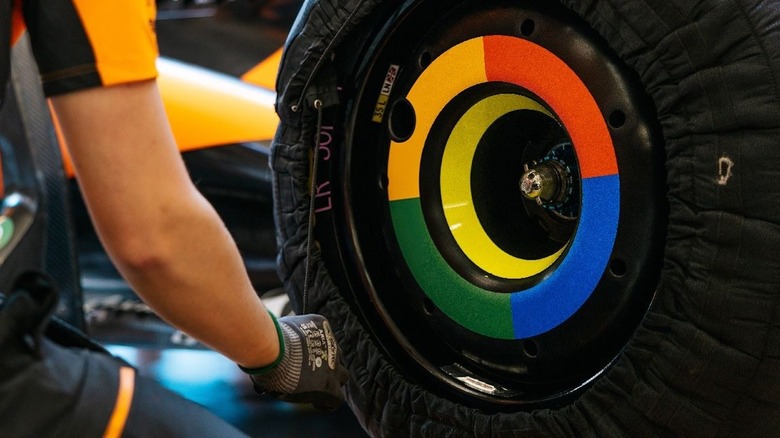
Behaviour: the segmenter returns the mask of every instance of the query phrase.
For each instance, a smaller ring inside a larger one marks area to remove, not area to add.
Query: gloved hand
[[[314,407],[322,410],[331,411],[339,407],[344,399],[341,389],[349,377],[348,371],[340,362],[341,353],[328,321],[322,316],[314,314],[296,316],[289,316],[276,319],[272,314],[280,339],[280,356],[275,362],[265,367],[250,369],[241,367],[251,378],[258,393],[265,393],[282,400],[297,403],[311,403]]]

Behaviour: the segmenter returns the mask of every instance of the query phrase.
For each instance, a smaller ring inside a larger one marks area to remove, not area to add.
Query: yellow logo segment
[[[520,259],[505,252],[492,241],[481,225],[474,206],[471,189],[471,167],[478,143],[487,129],[501,116],[516,110],[534,110],[553,117],[543,106],[526,97],[513,94],[500,94],[488,97],[476,103],[460,118],[449,136],[442,158],[440,182],[442,202],[446,219],[452,234],[461,249],[471,261],[484,270],[499,277],[516,279],[530,277],[543,271],[554,263],[562,253],[565,247],[550,256],[536,260]]]

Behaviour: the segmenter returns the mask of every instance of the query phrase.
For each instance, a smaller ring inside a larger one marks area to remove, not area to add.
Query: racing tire
[[[274,141],[272,161],[280,273],[296,312],[320,312],[332,322],[352,376],[345,389],[349,403],[364,428],[373,436],[769,436],[780,427],[780,188],[777,167],[780,157],[780,10],[773,2],[689,0],[670,3],[657,0],[536,2],[419,1],[306,1],[288,39],[277,84],[281,124]]]

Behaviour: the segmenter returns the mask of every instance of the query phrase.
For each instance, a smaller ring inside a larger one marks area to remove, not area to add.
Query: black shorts
[[[5,297],[0,292],[0,436],[10,437],[192,437],[246,438],[245,434],[201,406],[163,387],[150,378],[138,375],[133,368],[66,324],[50,318],[59,296],[51,281],[42,275],[26,273]]]
[[[91,87],[106,86],[156,78],[157,74],[155,62],[158,52],[154,23],[156,11],[156,0],[15,0],[12,21],[14,42],[26,27],[41,76],[46,97]]]

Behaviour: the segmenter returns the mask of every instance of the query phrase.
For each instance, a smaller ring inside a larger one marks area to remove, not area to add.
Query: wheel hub
[[[528,200],[534,201],[540,206],[545,206],[558,204],[562,204],[568,197],[570,193],[570,175],[566,170],[562,164],[554,160],[550,160],[545,162],[528,164],[524,165],[524,172],[521,178],[520,185],[520,189],[524,197]]]

